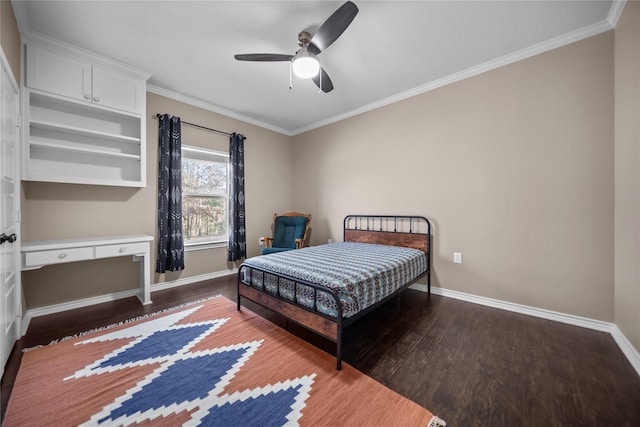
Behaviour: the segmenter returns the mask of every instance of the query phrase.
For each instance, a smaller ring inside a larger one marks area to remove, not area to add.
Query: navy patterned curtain
[[[229,207],[229,236],[228,261],[235,261],[246,258],[246,240],[245,217],[245,200],[244,177],[244,145],[245,137],[240,134],[233,133],[230,137],[230,153],[231,179]]]
[[[159,121],[159,139],[158,156],[159,160],[158,183],[158,239],[156,272],[163,273],[168,270],[173,271],[184,270],[184,245],[182,231],[181,168],[181,126],[180,117],[166,115],[158,115]]]

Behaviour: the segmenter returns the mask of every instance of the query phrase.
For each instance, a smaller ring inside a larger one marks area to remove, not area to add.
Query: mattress
[[[315,292],[313,288],[282,278],[278,281],[278,276],[287,276],[334,290],[339,297],[342,306],[343,318],[348,318],[370,306],[375,304],[405,285],[413,281],[427,270],[427,262],[425,253],[419,250],[410,248],[353,242],[339,242],[330,244],[259,256],[245,260],[241,267],[241,282],[331,317],[338,317],[338,308],[335,300],[329,293],[321,291]]]

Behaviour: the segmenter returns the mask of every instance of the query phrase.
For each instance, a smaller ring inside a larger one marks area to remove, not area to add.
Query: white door
[[[18,124],[19,106],[18,89],[12,74],[9,70],[4,55],[0,52],[1,75],[0,80],[0,234],[0,318],[0,374],[4,372],[4,367],[15,342],[20,336],[20,308],[21,304],[20,285],[20,243],[18,239],[19,228],[19,184],[20,180],[18,155],[19,151],[19,131]]]

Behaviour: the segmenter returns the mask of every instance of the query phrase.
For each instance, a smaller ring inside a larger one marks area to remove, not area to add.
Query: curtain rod
[[[192,123],[180,120],[182,124],[198,128],[225,135],[230,136],[231,134],[227,132],[222,131]],[[152,116],[152,118],[157,119],[161,117],[163,115],[159,114],[154,115],[156,116]]]

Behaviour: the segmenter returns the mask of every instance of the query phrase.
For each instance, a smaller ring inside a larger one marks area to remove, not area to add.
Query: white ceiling
[[[297,34],[302,30],[313,32],[344,2],[338,1],[12,1],[21,31],[40,33],[114,59],[151,73],[149,91],[189,101],[205,108],[286,134],[292,135],[402,99],[454,81],[552,49],[613,28],[625,2],[564,0],[542,1],[354,1],[360,12],[339,39],[318,56],[322,65],[332,79],[335,89],[327,94],[320,94],[313,82],[294,78],[293,89],[289,90],[289,67],[287,62],[265,63],[236,61],[232,55],[239,53],[277,53],[294,54],[297,49]]]

